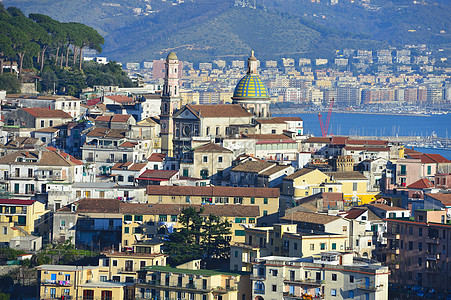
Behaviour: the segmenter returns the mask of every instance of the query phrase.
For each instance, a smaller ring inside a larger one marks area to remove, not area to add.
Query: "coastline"
[[[434,115],[441,115],[439,114],[417,113],[409,113],[387,112],[378,112],[356,111],[334,110],[332,110],[332,113],[356,114],[371,115],[380,115],[395,116],[393,115],[400,116],[409,116],[426,117],[430,117]],[[285,108],[281,109],[271,108],[272,115],[303,114],[319,114],[317,113],[327,114],[327,110],[313,111],[299,109],[293,108]]]

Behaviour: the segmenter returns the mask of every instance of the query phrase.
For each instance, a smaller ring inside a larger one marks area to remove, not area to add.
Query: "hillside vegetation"
[[[390,45],[397,46],[422,43],[446,47],[450,43],[451,13],[451,5],[449,1],[439,0],[432,3],[403,0],[396,1],[382,0],[372,0],[370,6],[364,6],[357,0],[352,3],[344,0],[332,6],[326,0],[315,4],[308,0],[257,0],[256,10],[245,7],[234,7],[232,0],[194,0],[173,6],[171,1],[153,0],[117,0],[111,3],[99,0],[82,1],[62,0],[4,0],[5,5],[13,5],[21,8],[26,12],[44,12],[57,20],[82,22],[95,28],[105,37],[104,54],[112,59],[124,62],[133,61],[144,61],[164,57],[169,50],[176,50],[184,59],[196,62],[221,58],[226,59],[245,58],[250,49],[254,49],[260,59],[276,59],[284,56],[297,57],[330,57],[336,49],[346,48],[375,49],[386,47]],[[136,13],[136,9],[140,10],[147,5],[152,8],[145,13]]]

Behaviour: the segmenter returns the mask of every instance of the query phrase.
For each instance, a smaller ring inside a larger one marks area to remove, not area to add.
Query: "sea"
[[[426,137],[434,135],[438,137],[451,138],[451,113],[438,115],[392,115],[376,114],[354,113],[332,113],[329,128],[329,134],[337,135],[389,137],[390,136],[417,136]],[[278,116],[293,116],[300,117],[304,122],[304,133],[316,136],[322,136],[317,113],[301,113],[299,114],[282,114]],[[448,159],[451,159],[451,150],[440,149],[436,148],[421,148],[417,147],[414,149],[426,153],[437,153]],[[323,112],[323,121],[326,121],[327,114]]]

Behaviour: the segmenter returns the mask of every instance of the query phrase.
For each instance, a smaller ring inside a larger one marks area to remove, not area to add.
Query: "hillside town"
[[[24,273],[36,272],[34,296],[38,299],[175,299],[179,300],[348,299],[380,300],[407,297],[451,299],[451,161],[440,155],[422,153],[395,141],[332,135],[321,137],[306,134],[302,118],[277,116],[272,110],[275,91],[283,101],[327,103],[333,98],[344,107],[352,107],[354,100],[341,100],[341,86],[336,93],[323,91],[334,80],[351,85],[361,82],[382,84],[381,75],[352,77],[343,72],[310,71],[307,59],[299,78],[289,79],[290,69],[266,86],[259,72],[259,62],[252,51],[248,60],[227,71],[215,72],[210,64],[204,64],[200,71],[190,71],[198,80],[182,78],[183,64],[174,51],[163,60],[153,62],[153,73],[160,72],[155,83],[144,88],[136,87],[99,86],[84,90],[80,97],[75,96],[0,93],[2,108],[0,156],[0,245],[19,254],[4,260],[8,271],[21,269],[13,283],[27,287]],[[450,87],[441,86],[440,100],[418,85],[420,75],[386,76],[384,83],[404,86],[403,102],[440,103],[449,97]],[[377,90],[381,96],[388,88],[374,86],[360,93],[368,103],[399,101],[401,87],[376,100],[371,93]],[[222,85],[224,75],[234,87],[230,92],[190,92],[188,88],[203,84]],[[434,77],[423,75],[421,81],[429,86],[444,83]],[[308,84],[304,80],[316,83],[307,89],[290,85]],[[397,54],[397,61],[410,54],[404,50]],[[73,252],[77,259],[68,259],[68,249]],[[286,95],[296,88],[296,99]],[[35,269],[22,269],[31,263]],[[334,61],[345,64],[345,57]]]
[[[449,69],[442,64],[447,63],[447,58],[442,49],[431,49],[427,44],[406,45],[402,48],[389,48],[375,51],[360,49],[338,49],[334,58],[302,58],[298,59],[287,57],[277,60],[258,61],[260,77],[268,88],[268,94],[272,103],[282,105],[274,108],[276,113],[286,113],[293,108],[283,110],[283,103],[294,103],[305,111],[321,110],[334,98],[334,109],[345,111],[400,112],[408,114],[416,114],[449,111],[451,96]],[[236,59],[231,61],[219,60],[196,63],[186,61],[180,62],[180,78],[183,78],[183,90],[180,94],[183,104],[191,103],[204,104],[230,103],[236,83],[242,76],[242,72],[245,67],[246,61]],[[140,63],[124,62],[124,66],[130,75],[138,79],[138,74],[148,85],[148,89],[157,89],[164,82],[164,59]],[[98,61],[106,61],[106,57],[86,57]],[[99,91],[96,95],[86,94],[87,98],[99,96]]]

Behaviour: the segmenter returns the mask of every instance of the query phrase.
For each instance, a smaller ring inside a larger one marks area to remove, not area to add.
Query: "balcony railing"
[[[66,286],[72,286],[72,282],[68,281],[56,280],[45,280],[41,282],[44,283],[42,284],[49,285]]]
[[[220,287],[216,287],[214,288],[202,285],[198,285],[196,282],[190,283],[182,283],[181,285],[177,283],[171,282],[169,284],[165,284],[167,283],[160,280],[152,280],[148,281],[140,280],[140,284],[141,283],[145,285],[157,286],[163,288],[169,289],[186,290],[206,291],[210,292],[211,291],[222,293],[221,292],[235,291],[238,289],[235,287],[225,287],[227,288]]]
[[[429,260],[439,260],[440,258],[440,253],[427,253],[426,255],[426,259]]]
[[[250,278],[252,280],[265,280],[265,276],[263,275],[251,275]]]
[[[385,251],[388,254],[400,254],[400,249],[398,248],[386,248]]]
[[[440,239],[437,237],[427,237],[426,239],[426,243],[434,244],[438,245],[440,243]]]
[[[289,284],[305,286],[305,285],[314,286],[321,286],[325,284],[325,282],[324,280],[320,280],[310,279],[306,278],[308,279],[296,280],[284,280],[284,282]]]
[[[377,286],[370,284],[358,284],[357,287],[359,289],[369,291],[377,291],[381,289],[383,285]]]
[[[259,289],[254,289],[254,294],[265,294],[265,290]]]
[[[400,238],[400,234],[398,233],[390,233],[386,232],[382,235],[388,239],[394,239],[399,240]]]

